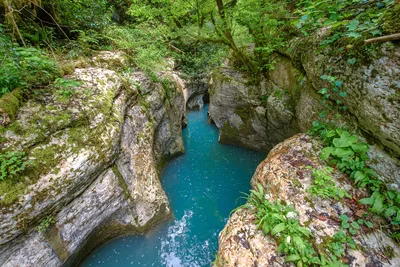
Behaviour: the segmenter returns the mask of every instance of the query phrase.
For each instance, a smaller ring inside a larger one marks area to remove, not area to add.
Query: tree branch
[[[398,33],[396,34],[388,35],[379,37],[377,38],[373,38],[365,40],[364,43],[365,44],[377,43],[390,41],[399,40],[400,40],[400,33]]]

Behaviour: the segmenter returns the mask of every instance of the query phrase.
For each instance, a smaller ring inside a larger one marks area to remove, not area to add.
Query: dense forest
[[[15,122],[20,107],[32,99],[42,104],[51,94],[61,103],[66,103],[75,96],[74,88],[79,86],[82,82],[68,78],[77,68],[88,67],[90,58],[94,57],[101,51],[122,51],[127,59],[127,65],[114,67],[124,77],[139,70],[157,82],[155,73],[171,67],[186,80],[209,74],[215,68],[228,65],[248,78],[248,85],[258,85],[275,70],[278,56],[294,53],[291,49],[296,46],[296,57],[301,58],[306,50],[311,50],[323,53],[331,58],[345,58],[343,69],[348,66],[367,65],[374,58],[379,58],[382,46],[393,47],[400,39],[400,0],[394,0],[200,0],[1,0],[0,5],[0,128],[0,134],[19,129]],[[342,230],[335,235],[327,247],[332,255],[317,251],[310,240],[311,232],[294,219],[290,221],[282,215],[292,214],[295,210],[285,204],[266,200],[264,188],[259,185],[249,196],[248,208],[257,208],[257,225],[264,233],[274,236],[280,250],[286,257],[286,262],[295,262],[299,266],[344,266],[343,258],[345,246],[356,247],[351,237],[361,229],[374,229],[373,216],[382,217],[386,223],[382,227],[398,243],[400,238],[400,194],[380,180],[375,171],[368,166],[369,145],[357,136],[358,132],[343,124],[349,107],[345,104],[348,94],[342,81],[330,72],[332,62],[326,62],[326,73],[320,76],[326,87],[316,88],[323,108],[308,133],[323,143],[319,159],[331,166],[321,170],[313,169],[312,174],[316,181],[311,188],[311,194],[333,199],[354,198],[343,191],[337,189],[332,181],[331,173],[335,168],[350,178],[354,186],[369,193],[362,198],[355,199],[367,207],[368,213],[357,221],[350,221],[346,214],[341,219]],[[4,135],[0,135],[0,203],[6,205],[14,203],[31,182],[23,179],[31,171],[40,169],[40,159],[31,159],[28,150],[15,147],[3,148]],[[392,90],[391,102],[399,101],[400,79]],[[398,145],[392,142],[387,150],[392,153]],[[44,222],[44,229],[53,223],[47,217]],[[310,49],[309,43],[316,45]]]
[[[399,7],[394,0],[376,1],[237,1],[208,0],[184,1],[122,1],[67,1],[21,1],[3,0],[0,6],[4,15],[1,28],[1,57],[3,58],[1,70],[1,91],[2,95],[16,88],[30,89],[48,85],[57,77],[71,70],[71,65],[67,60],[79,60],[100,50],[118,49],[126,51],[132,58],[135,67],[149,71],[166,64],[166,58],[173,57],[178,63],[177,68],[190,77],[221,63],[222,59],[230,55],[234,60],[237,68],[243,69],[254,75],[264,74],[274,67],[273,53],[285,48],[288,42],[295,37],[311,35],[322,29],[330,29],[330,33],[321,43],[321,47],[330,46],[350,55],[355,55],[364,49],[374,49],[374,45],[366,46],[361,45],[367,39],[399,33],[398,11]]]

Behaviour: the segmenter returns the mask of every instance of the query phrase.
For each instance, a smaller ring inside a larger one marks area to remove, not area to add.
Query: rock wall
[[[259,86],[254,84],[241,72],[226,68],[221,68],[213,72],[209,83],[210,87],[209,91],[210,97],[209,115],[220,131],[219,141],[222,143],[232,143],[241,146],[261,150],[267,150],[270,146],[267,137],[267,128],[266,130],[267,121],[266,114],[267,110],[263,103],[263,95],[267,94],[264,82]]]
[[[268,151],[281,141],[301,131],[307,131],[322,108],[319,97],[307,77],[301,70],[294,66],[292,60],[286,56],[280,55],[277,59],[276,67],[261,82],[257,82],[238,71],[227,68],[216,69],[213,73],[210,80],[210,116],[220,130],[220,141],[247,147],[254,150]]]
[[[0,266],[48,266],[75,265],[99,245],[122,234],[142,232],[170,216],[169,202],[159,182],[159,167],[168,159],[184,151],[181,129],[185,106],[182,90],[178,84],[172,88],[166,88],[160,83],[155,83],[139,72],[124,77],[108,68],[116,63],[124,65],[123,56],[105,52],[94,60],[94,67],[76,69],[73,75],[65,78],[81,81],[81,85],[73,89],[74,93],[68,99],[61,94],[42,92],[22,106],[15,121],[1,132],[3,150],[24,150],[32,162],[26,172],[26,176],[17,181],[8,183],[9,192],[0,196]],[[37,226],[43,225],[47,221],[52,221],[45,230],[39,232]]]
[[[263,151],[268,151],[281,141],[299,132],[304,132],[310,129],[312,122],[318,118],[318,114],[322,111],[321,96],[316,92],[325,87],[330,88],[329,83],[319,78],[324,74],[334,76],[342,82],[347,94],[343,99],[334,95],[330,96],[333,101],[340,100],[348,107],[348,111],[344,113],[344,119],[352,128],[358,130],[372,145],[370,156],[375,159],[369,163],[384,180],[400,185],[399,137],[400,129],[400,86],[400,44],[383,45],[375,54],[368,54],[371,58],[361,58],[353,65],[347,63],[348,57],[344,54],[335,54],[329,49],[314,51],[309,47],[319,47],[320,39],[308,39],[297,39],[291,42],[288,50],[275,56],[276,62],[275,69],[268,74],[261,83],[256,83],[239,71],[228,68],[216,69],[210,78],[210,116],[220,130],[220,141]]]
[[[358,51],[356,64],[348,64],[349,55],[328,49],[310,49],[310,47],[320,47],[320,37],[296,39],[290,43],[288,50],[275,55],[276,65],[261,82],[255,83],[252,79],[240,72],[227,67],[216,69],[210,79],[210,116],[220,130],[220,142],[242,146],[257,150],[270,151],[266,160],[260,164],[251,181],[254,190],[259,182],[268,189],[267,200],[284,202],[295,207],[299,214],[300,223],[311,230],[313,246],[321,253],[329,255],[326,245],[340,227],[340,215],[345,214],[352,220],[359,220],[361,212],[356,200],[368,196],[365,192],[354,188],[348,178],[336,170],[332,175],[338,188],[344,189],[356,199],[337,201],[311,197],[308,190],[314,179],[306,166],[321,169],[327,165],[319,160],[320,143],[303,134],[295,134],[310,129],[313,121],[318,119],[318,114],[324,109],[318,91],[323,88],[330,88],[330,83],[321,79],[322,75],[334,76],[343,83],[347,96],[342,98],[335,94],[330,95],[331,101],[340,100],[348,109],[341,118],[370,145],[368,164],[390,188],[400,190],[400,165],[399,152],[400,140],[398,135],[400,128],[400,43],[386,44],[374,52]],[[214,266],[291,266],[277,250],[277,243],[271,236],[266,236],[257,228],[255,210],[241,208],[232,214],[219,237],[219,249]],[[372,218],[374,225],[373,231],[365,228],[354,237],[358,250],[346,246],[344,259],[349,266],[400,266],[400,247],[377,225],[384,224],[380,218]]]
[[[188,82],[186,90],[188,95],[187,106],[187,108],[192,109],[202,109],[205,103],[208,103],[209,99],[208,98],[208,79],[207,75],[204,75],[196,77],[193,78]]]
[[[310,39],[305,43],[299,44],[299,40],[294,40],[291,45],[289,56],[295,60],[301,62],[302,67],[313,88],[318,90],[324,87],[329,87],[328,83],[320,78],[323,74],[329,74],[334,76],[339,80],[343,81],[343,85],[348,95],[341,100],[348,107],[350,115],[354,118],[358,127],[367,134],[371,136],[396,155],[400,157],[400,99],[399,95],[400,89],[400,43],[382,45],[375,53],[364,54],[364,57],[358,57],[358,61],[352,65],[347,63],[348,57],[345,53],[336,55],[332,55],[331,51],[324,50],[320,52],[307,53],[303,52],[306,47],[314,47],[319,44],[319,40]],[[338,100],[337,94],[332,94],[333,100]]]
[[[314,247],[321,254],[330,255],[326,244],[331,243],[333,235],[340,230],[340,215],[344,214],[348,216],[350,221],[359,219],[362,215],[362,208],[358,206],[356,199],[345,198],[339,200],[327,199],[310,195],[309,189],[315,179],[311,176],[312,170],[305,167],[310,166],[316,169],[322,169],[328,166],[319,159],[319,152],[322,144],[303,134],[299,134],[277,145],[269,154],[267,158],[259,165],[251,181],[252,187],[256,189],[256,184],[260,183],[267,188],[266,199],[271,202],[276,201],[293,206],[299,213],[298,218],[301,225],[308,228],[312,235],[311,239]],[[252,266],[293,266],[285,262],[284,256],[277,251],[277,242],[270,236],[266,236],[257,227],[255,211],[251,209],[240,208],[232,214],[219,236],[219,249],[215,266],[241,266],[245,267]],[[364,227],[353,237],[358,249],[351,249],[346,242],[344,258],[348,266],[400,266],[400,247],[378,226],[385,223],[379,217],[372,218],[374,230]],[[357,199],[366,196],[366,192],[353,187],[350,179],[340,172],[335,170],[331,175],[338,189],[346,190],[350,195]]]

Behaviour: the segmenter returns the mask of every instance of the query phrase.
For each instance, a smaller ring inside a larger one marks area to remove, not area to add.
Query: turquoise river
[[[170,201],[174,216],[174,219],[160,225],[144,235],[123,237],[106,244],[95,251],[82,263],[81,267],[98,266],[116,267],[131,266],[144,266],[191,267],[210,266],[215,257],[218,246],[218,235],[226,223],[231,211],[245,201],[240,197],[250,189],[249,182],[258,164],[265,158],[265,154],[252,151],[237,147],[225,145],[218,143],[218,129],[207,122],[207,114],[208,106],[199,111],[189,111],[187,115],[188,119],[188,125],[183,131],[186,153],[170,161],[163,171],[162,176],[162,184]]]

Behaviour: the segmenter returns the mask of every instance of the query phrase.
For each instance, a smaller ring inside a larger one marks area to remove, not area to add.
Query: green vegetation
[[[47,231],[49,227],[55,223],[55,220],[53,216],[51,215],[49,215],[42,220],[37,228],[38,232],[40,232],[42,233]]]
[[[339,259],[344,256],[345,253],[346,245],[350,248],[352,249],[356,249],[356,245],[353,239],[349,236],[343,231],[338,231],[338,232],[334,234],[333,239],[331,243],[327,244],[329,250],[333,255],[330,256],[334,258]]]
[[[328,167],[321,170],[314,169],[312,175],[314,178],[312,186],[309,189],[310,194],[313,196],[320,196],[324,198],[329,198],[337,200],[341,199],[345,197],[351,197],[344,189],[339,189],[335,183],[330,175],[334,169]]]
[[[393,25],[397,19],[395,10],[399,9],[394,0],[372,1],[314,1],[310,0],[292,1],[241,0],[237,1],[217,0],[148,0],[119,0],[115,1],[107,0],[67,0],[17,1],[5,0],[0,3],[5,12],[5,21],[4,36],[9,36],[22,47],[33,45],[39,51],[44,50],[56,57],[63,55],[70,59],[75,59],[93,54],[95,50],[119,49],[128,52],[137,68],[148,71],[168,66],[168,58],[175,58],[176,68],[193,77],[221,64],[230,52],[231,63],[236,67],[247,71],[253,76],[264,74],[275,67],[273,53],[284,49],[292,37],[312,35],[322,28],[329,29],[320,45],[326,46],[338,43],[342,48],[349,44],[358,43],[367,38],[393,32]],[[349,58],[349,64],[356,64],[357,58],[353,56]]]
[[[304,35],[308,35],[313,32],[325,27],[330,29],[331,33],[320,45],[328,45],[342,38],[353,40],[362,39],[382,35],[382,27],[380,19],[386,10],[390,10],[395,4],[395,0],[371,1],[354,1],[350,0],[338,1],[321,1],[303,0],[298,4],[299,8],[297,12],[301,17],[296,26],[299,28]]]
[[[337,79],[336,77],[327,75],[323,75],[322,74],[321,79],[328,82],[332,86],[329,88],[323,88],[318,91],[318,93],[322,95],[322,99],[321,101],[323,105],[327,108],[331,108],[331,109],[339,107],[339,110],[345,110],[348,108],[342,104],[342,100],[339,99],[347,96],[346,92],[342,87],[343,82]],[[334,103],[328,102],[332,97],[333,96],[337,96],[338,100],[334,101]],[[326,115],[326,111],[319,114],[320,118],[324,118]]]
[[[314,248],[312,241],[312,235],[309,229],[300,225],[298,217],[298,213],[293,207],[277,201],[272,202],[268,200],[268,195],[261,184],[257,184],[257,190],[250,190],[250,194],[248,197],[248,202],[241,208],[246,208],[255,209],[258,228],[262,230],[264,234],[273,236],[277,242],[278,246],[277,252],[284,253],[286,262],[293,262],[300,266],[346,266],[339,260],[344,251],[344,245],[349,241],[348,237],[342,237],[338,236],[334,237],[335,242],[329,244],[325,249],[325,253],[321,255],[321,251],[317,252]],[[351,244],[352,247],[354,240]]]
[[[388,220],[388,225],[389,233],[398,241],[400,226],[400,196],[397,191],[389,189],[383,181],[379,179],[377,175],[366,163],[369,159],[367,153],[370,147],[365,143],[359,141],[359,137],[351,134],[347,131],[338,129],[333,126],[316,121],[314,123],[312,133],[317,134],[324,142],[325,146],[322,150],[320,156],[322,160],[326,160],[331,166],[335,166],[344,173],[348,174],[353,181],[355,185],[361,188],[366,188],[371,195],[367,198],[359,199],[359,204],[367,205],[372,213],[377,214]],[[367,224],[368,228],[371,225]]]
[[[11,92],[13,89],[18,88],[25,90],[42,86],[47,84],[60,74],[55,62],[48,57],[39,49],[32,47],[19,47],[17,44],[13,43],[9,37],[3,33],[2,25],[0,25],[0,56],[3,60],[0,66],[0,97],[5,94]]]
[[[7,151],[5,152],[0,152],[0,196],[2,197],[0,203],[8,204],[13,202],[17,200],[20,194],[23,193],[26,188],[26,183],[22,182],[20,178],[32,164],[32,161],[28,159],[24,152],[14,151]]]
[[[374,228],[372,223],[370,221],[362,219],[354,220],[351,223],[349,220],[348,216],[344,214],[343,214],[340,216],[341,220],[341,228],[348,231],[351,235],[353,235],[357,234],[363,224],[369,228],[373,229]]]
[[[69,98],[75,93],[74,88],[81,85],[82,83],[78,81],[71,80],[69,79],[57,78],[54,82],[54,87],[57,89],[56,92],[60,98],[61,99],[67,99]]]
[[[2,181],[6,179],[11,179],[21,172],[25,171],[27,165],[31,163],[26,159],[25,154],[26,153],[20,152],[11,152],[9,151],[4,153],[4,154],[0,152],[0,181]]]

